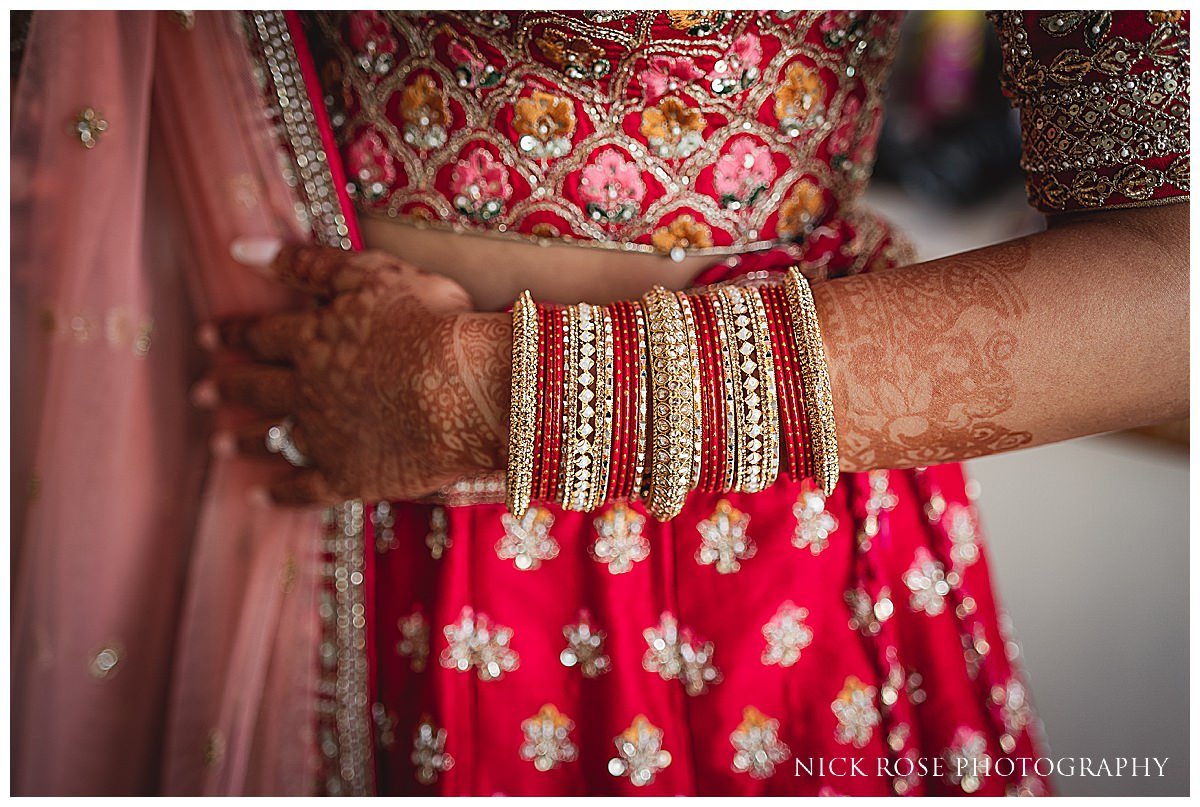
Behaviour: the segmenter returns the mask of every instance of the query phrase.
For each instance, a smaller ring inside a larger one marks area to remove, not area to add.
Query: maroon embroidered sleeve
[[[1189,11],[1071,11],[1067,12],[994,12],[989,15],[999,32],[1005,59],[1002,81],[1005,93],[1020,113],[1023,147],[1022,160],[1030,203],[1045,213],[1119,207],[1140,207],[1186,200],[1189,194],[1190,156]]]

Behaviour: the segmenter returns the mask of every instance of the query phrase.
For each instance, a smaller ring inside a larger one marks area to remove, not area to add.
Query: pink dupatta
[[[195,325],[213,318],[278,309],[295,303],[282,289],[230,259],[229,245],[236,237],[274,234],[293,240],[312,237],[349,246],[357,241],[337,184],[316,199],[313,177],[280,171],[280,152],[255,84],[241,15],[224,12],[37,12],[12,106],[12,269],[14,365],[12,700],[14,794],[310,793],[322,767],[314,710],[330,679],[318,662],[325,629],[340,602],[322,600],[327,546],[320,512],[276,509],[254,493],[271,472],[262,462],[209,456],[207,437],[214,425],[188,403],[188,389],[205,372],[206,358],[194,344]],[[72,127],[86,107],[107,123],[89,150]]]

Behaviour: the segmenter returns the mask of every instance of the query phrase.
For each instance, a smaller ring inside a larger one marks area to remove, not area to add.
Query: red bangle
[[[696,319],[701,358],[702,385],[704,389],[702,419],[705,440],[702,455],[703,470],[699,488],[706,491],[719,491],[723,488],[725,454],[724,441],[723,381],[718,352],[720,347],[713,319],[714,314],[708,294],[697,294],[692,300]]]
[[[564,310],[556,306],[546,306],[547,315],[546,340],[543,350],[549,359],[549,372],[546,386],[543,390],[543,398],[546,403],[543,410],[543,423],[548,435],[544,477],[542,481],[543,499],[548,502],[556,501],[558,496],[558,482],[560,475],[561,439],[563,388],[563,362]]]
[[[781,431],[785,440],[791,477],[797,480],[809,477],[813,469],[810,454],[811,442],[809,438],[807,414],[803,396],[803,387],[795,356],[794,333],[790,312],[782,285],[774,285],[764,290],[771,302],[772,338],[776,345],[776,356],[783,359],[782,370],[777,372],[787,405],[786,410],[787,423],[781,422]]]
[[[627,379],[629,371],[626,347],[628,336],[623,302],[617,302],[607,308],[613,327],[613,384],[614,404],[611,451],[608,489],[605,498],[610,499],[621,495],[623,488],[623,475],[628,452],[627,439],[624,434],[629,414],[628,410]]]

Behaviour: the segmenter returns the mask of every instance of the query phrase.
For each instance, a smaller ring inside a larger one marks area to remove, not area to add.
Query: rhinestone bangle
[[[808,283],[796,267],[791,267],[784,283],[792,312],[806,408],[807,406],[814,468],[814,480],[826,495],[832,494],[839,476],[838,447],[829,374],[815,305]]]

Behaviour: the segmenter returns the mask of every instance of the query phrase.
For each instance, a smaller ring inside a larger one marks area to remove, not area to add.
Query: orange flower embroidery
[[[684,31],[693,36],[704,36],[718,29],[733,16],[727,11],[668,10],[666,13],[671,27],[677,30]]]
[[[558,31],[551,30],[535,41],[544,56],[563,71],[567,76],[579,80],[587,78],[597,79],[607,75],[611,67],[605,56],[604,50],[583,37],[569,37]]]
[[[780,207],[777,229],[781,235],[791,238],[801,237],[812,231],[824,210],[824,200],[820,189],[809,180],[802,180],[794,186],[792,191]]]
[[[449,120],[449,115],[442,91],[429,75],[420,75],[402,92],[400,103],[401,114],[405,122],[404,131],[404,141],[421,149],[434,149],[444,144],[447,138],[445,127]]]
[[[649,144],[661,156],[667,158],[684,158],[696,151],[703,143],[703,131],[707,122],[699,110],[688,107],[680,98],[669,97],[661,100],[658,105],[643,110],[640,131],[646,137]]]
[[[826,91],[818,71],[798,62],[794,62],[788,67],[785,79],[775,92],[775,113],[781,131],[790,136],[796,136],[807,126],[821,121],[818,115],[824,103]]]
[[[682,260],[686,250],[696,248],[707,248],[712,246],[711,229],[706,225],[697,221],[690,215],[685,214],[679,216],[669,224],[656,230],[651,237],[652,245],[660,251],[669,254],[674,260]]]
[[[514,106],[514,127],[521,136],[518,142],[519,149],[541,159],[561,157],[570,152],[571,144],[570,137],[576,126],[575,113],[569,100],[535,89],[529,97],[519,99]]]

